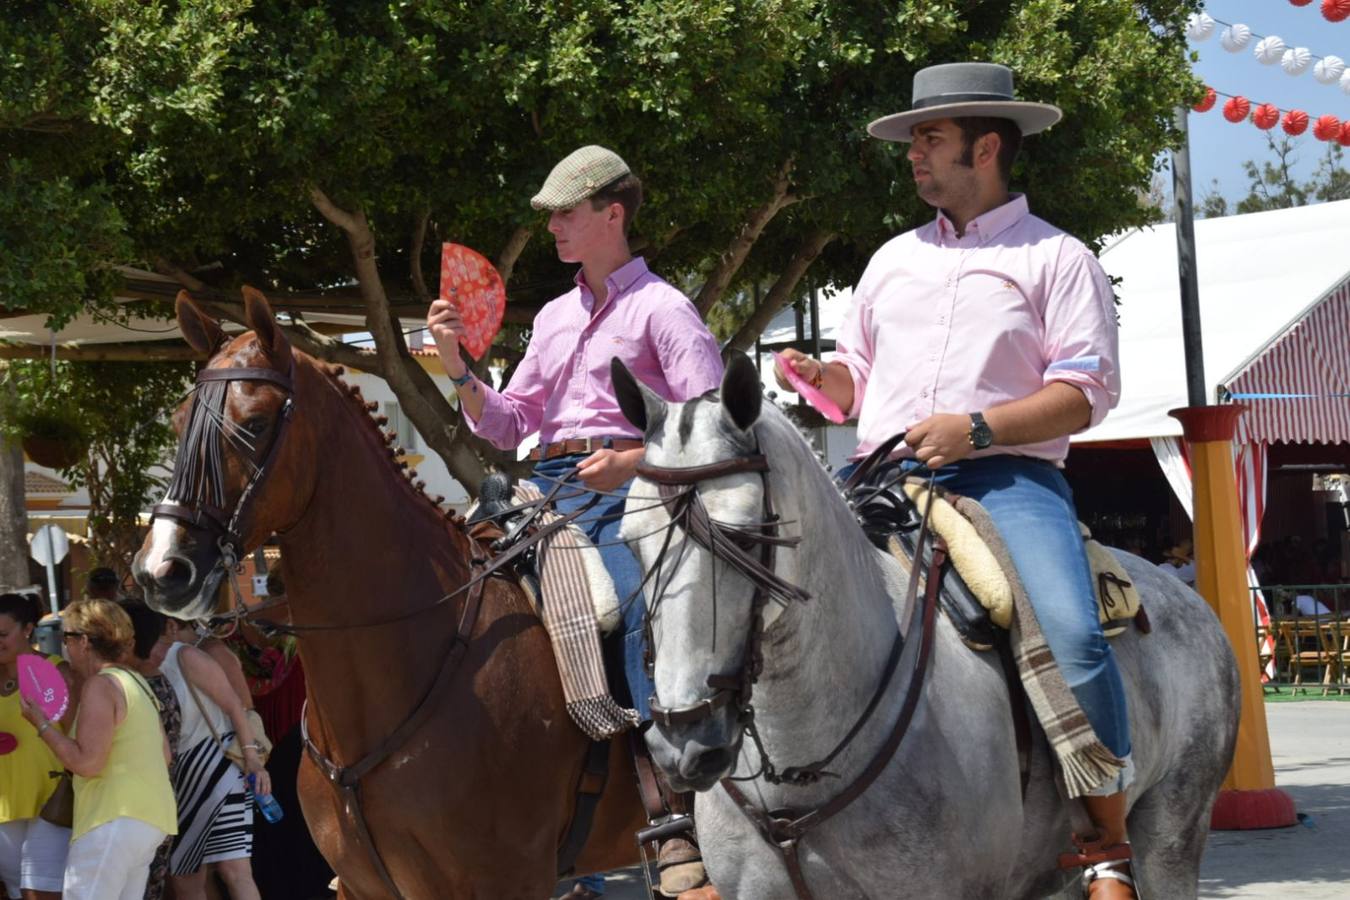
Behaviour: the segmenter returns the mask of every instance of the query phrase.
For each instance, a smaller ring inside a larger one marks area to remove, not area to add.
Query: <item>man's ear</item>
[[[635,426],[641,429],[648,438],[661,428],[666,416],[667,404],[661,397],[637,380],[618,356],[611,359],[611,375],[620,408],[626,418]]]

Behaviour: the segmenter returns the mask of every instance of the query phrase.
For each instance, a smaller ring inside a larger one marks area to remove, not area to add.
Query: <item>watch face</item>
[[[972,417],[972,426],[970,434],[970,440],[973,447],[978,450],[986,449],[992,445],[992,431],[982,417]]]

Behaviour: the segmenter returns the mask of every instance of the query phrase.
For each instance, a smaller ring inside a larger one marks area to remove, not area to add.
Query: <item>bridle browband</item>
[[[725,777],[718,783],[764,838],[782,857],[796,896],[802,900],[813,898],[798,856],[799,842],[810,829],[833,817],[859,797],[883,772],[898,749],[916,712],[932,647],[936,607],[946,546],[937,538],[925,576],[922,603],[918,591],[934,490],[931,477],[905,598],[910,614],[907,641],[898,631],[873,697],[850,730],[826,757],[810,764],[778,770],[769,758],[755,724],[752,700],[753,687],[762,672],[763,611],[770,600],[809,600],[807,592],[782,580],[774,571],[774,553],[776,546],[795,546],[801,540],[777,535],[778,519],[772,507],[767,459],[758,452],[697,467],[659,467],[641,461],[635,474],[655,484],[672,519],[671,530],[678,526],[715,558],[733,567],[755,585],[750,624],[740,672],[709,675],[706,681],[713,694],[693,704],[673,708],[662,706],[654,694],[649,703],[653,720],[665,726],[696,723],[735,703],[738,724],[756,745],[762,768],[748,777]],[[873,715],[897,671],[904,670],[909,676],[897,720],[863,772],[825,804],[810,810],[764,810],[751,801],[736,783],[761,778],[772,784],[811,785],[826,777],[838,777],[826,768],[854,739]],[[763,513],[761,526],[752,532],[712,520],[698,493],[699,482],[745,471],[760,473],[763,481]],[[650,615],[647,620],[648,670],[654,668],[654,643]],[[898,442],[894,438],[884,450],[865,463],[870,469]],[[756,543],[761,549],[757,560],[748,553]]]
[[[232,572],[243,554],[241,524],[251,501],[269,475],[294,409],[294,357],[286,374],[270,368],[252,367],[203,368],[197,375],[186,428],[174,463],[174,474],[165,497],[176,500],[153,506],[151,520],[160,517],[170,518],[211,533],[221,554],[220,565],[228,572]],[[277,416],[269,443],[259,462],[253,463],[249,480],[229,513],[224,510],[223,461],[219,453],[219,435],[225,431],[224,405],[229,383],[239,381],[270,383],[284,391],[287,396]]]

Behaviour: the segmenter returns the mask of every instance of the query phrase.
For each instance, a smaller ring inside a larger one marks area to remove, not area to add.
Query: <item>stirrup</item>
[[[1101,862],[1084,868],[1083,887],[1085,896],[1090,896],[1092,884],[1098,881],[1113,880],[1118,882],[1128,888],[1135,898],[1139,900],[1139,894],[1133,876],[1131,859]]]
[[[1133,860],[1132,846],[1126,842],[1106,846],[1099,838],[1085,839],[1075,834],[1072,839],[1078,849],[1077,852],[1060,854],[1057,866],[1062,869],[1082,868],[1086,870],[1099,864]]]

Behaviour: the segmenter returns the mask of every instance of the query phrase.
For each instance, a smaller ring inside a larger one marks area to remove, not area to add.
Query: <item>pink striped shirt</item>
[[[622,359],[637,379],[668,401],[682,402],[719,386],[723,368],[717,343],[687,297],[650,271],[641,257],[634,258],[607,277],[608,300],[599,309],[579,270],[574,289],[548,303],[536,317],[526,354],[502,393],[479,383],[486,399],[480,420],[465,417],[474,433],[502,449],[512,449],[537,430],[542,444],[577,438],[642,437],[641,432],[624,418],[617,401],[610,374],[611,357]]]
[[[1025,196],[1017,196],[972,221],[961,238],[942,212],[933,222],[888,241],[872,258],[855,291],[852,306],[839,335],[834,359],[848,367],[854,381],[854,404],[849,414],[858,420],[859,445],[853,457],[861,458],[887,438],[937,413],[970,413],[1026,397],[1055,381],[1076,385],[1091,403],[1091,425],[1097,425],[1118,402],[1120,390],[1117,326],[1111,285],[1096,259],[1081,242],[1029,213]],[[1070,445],[1066,436],[1039,443],[1012,447],[995,446],[971,455],[1015,454],[1045,459],[1062,466]]]

